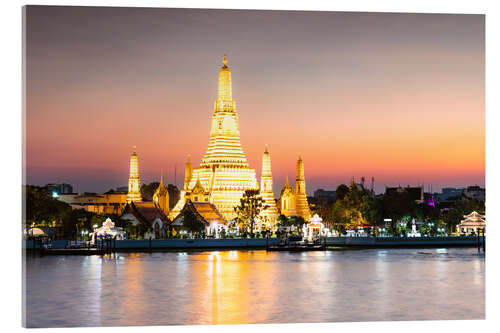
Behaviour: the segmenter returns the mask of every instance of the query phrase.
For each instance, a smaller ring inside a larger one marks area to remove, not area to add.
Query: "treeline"
[[[84,209],[74,209],[68,204],[52,197],[51,193],[44,187],[28,185],[24,187],[24,208],[23,221],[24,227],[52,227],[60,229],[66,238],[73,238],[80,234],[82,230],[93,231],[93,225],[101,226],[105,219],[109,217],[115,222],[119,221],[117,215],[100,214],[89,212]]]
[[[450,232],[455,230],[455,226],[462,220],[463,216],[475,211],[481,214],[485,212],[485,201],[472,200],[464,196],[454,198],[453,205],[446,211],[441,212],[439,204],[435,207],[424,203],[417,203],[407,191],[391,192],[382,196],[376,196],[370,191],[354,183],[349,186],[343,184],[338,186],[336,192],[337,198],[333,204],[327,204],[319,207],[318,212],[327,226],[342,232],[346,229],[353,229],[361,226],[368,225],[385,227],[386,223],[384,219],[392,219],[389,231],[394,234],[399,234],[398,225],[402,222],[407,223],[409,227],[413,218],[418,221],[433,222],[434,228],[445,227]]]

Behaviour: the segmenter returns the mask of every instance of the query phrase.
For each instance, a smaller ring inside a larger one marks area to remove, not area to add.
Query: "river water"
[[[26,292],[26,327],[35,327],[219,324],[367,321],[470,319],[483,319],[485,315],[485,267],[484,254],[479,254],[475,248],[451,248],[447,249],[376,249],[296,253],[256,251],[226,251],[147,253],[121,253],[105,256],[61,256],[27,257],[25,274]]]

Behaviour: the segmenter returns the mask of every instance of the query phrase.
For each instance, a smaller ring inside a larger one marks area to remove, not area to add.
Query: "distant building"
[[[413,200],[417,203],[423,203],[424,201],[424,191],[423,186],[414,187],[410,187],[409,185],[406,187],[400,187],[402,186],[394,187],[386,187],[385,190],[385,195],[389,195],[397,193],[408,193],[412,199]]]
[[[314,191],[314,197],[318,199],[327,199],[335,200],[336,196],[336,192],[335,190],[329,191],[322,189],[316,189],[318,190]]]
[[[424,193],[424,203],[430,206],[435,207],[436,207],[436,205],[435,198],[433,193]]]
[[[456,197],[460,197],[463,193],[465,189],[463,188],[453,188],[450,187],[446,188],[442,188],[441,193],[437,194],[437,198],[441,201],[445,201],[451,198]]]
[[[84,209],[90,212],[101,214],[113,214],[120,215],[122,212],[127,202],[127,193],[111,190],[103,194],[90,193],[78,194],[63,194],[59,195],[58,199],[70,205],[74,209]]]
[[[335,202],[336,198],[336,191],[329,191],[322,189],[318,189],[313,193],[313,197],[308,197],[309,204],[312,210],[316,209],[320,206],[331,204]]]
[[[72,185],[66,183],[62,183],[60,184],[46,184],[45,186],[50,193],[52,193],[53,197],[56,197],[62,194],[69,194],[73,193],[73,189]]]
[[[471,199],[483,201],[485,200],[485,189],[480,187],[481,186],[474,185],[476,186],[470,186],[466,188],[463,194],[468,198]]]

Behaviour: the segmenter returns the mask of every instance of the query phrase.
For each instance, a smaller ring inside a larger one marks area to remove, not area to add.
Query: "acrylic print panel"
[[[484,15],[139,8],[28,6],[24,8],[26,79],[26,150],[23,229],[24,325],[28,327],[55,327],[291,323],[485,319],[485,217]]]

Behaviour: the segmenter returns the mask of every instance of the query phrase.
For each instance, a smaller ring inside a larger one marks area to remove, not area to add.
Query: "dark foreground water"
[[[471,248],[449,249],[378,249],[295,253],[256,251],[221,251],[181,253],[123,253],[107,256],[60,256],[28,257],[26,264],[26,326],[34,327],[101,326],[259,323],[420,320],[461,319],[481,319],[485,317],[484,276],[485,272],[484,255]]]

